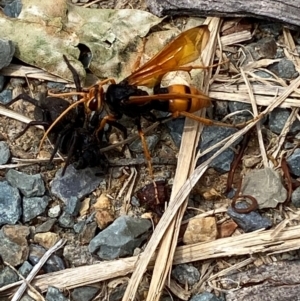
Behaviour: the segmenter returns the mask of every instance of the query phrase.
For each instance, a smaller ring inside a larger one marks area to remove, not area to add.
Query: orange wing
[[[167,72],[180,70],[179,67],[192,62],[198,58],[209,40],[210,32],[207,25],[203,25],[189,29],[178,36],[151,59],[149,61],[134,72],[127,78],[124,80],[129,84],[139,86],[146,86],[151,88],[160,82],[162,78]]]

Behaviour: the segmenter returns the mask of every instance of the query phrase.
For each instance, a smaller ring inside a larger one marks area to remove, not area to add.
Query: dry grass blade
[[[268,167],[269,166],[266,151],[264,145],[263,138],[261,130],[261,124],[259,123],[257,123],[256,127],[260,150],[264,166],[264,167]],[[255,98],[253,92],[251,88],[250,83],[243,69],[241,69],[241,73],[247,87],[248,87],[248,91],[251,102],[254,115],[254,117],[257,117],[258,116],[258,112]]]
[[[300,79],[298,78],[292,82],[288,89],[292,91],[287,91],[287,87],[283,87],[271,85],[258,85],[252,84],[252,90],[256,100],[256,104],[262,106],[268,106],[273,103],[274,97],[277,97],[277,95],[282,95],[284,96],[284,101],[278,101],[280,102],[274,106],[285,108],[298,107],[300,102],[300,95],[297,90],[293,85],[293,84]],[[214,99],[219,100],[223,100],[236,101],[241,102],[250,103],[248,92],[246,85],[240,84],[238,86],[235,84],[230,85],[220,84],[213,84],[210,88],[209,96]],[[287,95],[282,94],[287,92]],[[297,86],[297,84],[294,85]]]
[[[248,265],[256,260],[256,258],[252,257],[248,258],[247,259],[237,263],[231,266],[230,267],[220,271],[221,272],[216,273],[209,278],[208,281],[211,281],[219,277],[224,276],[230,272],[238,270]]]
[[[18,290],[13,297],[11,301],[17,301],[21,298],[27,287],[27,283],[30,283],[35,276],[45,263],[52,254],[63,246],[66,242],[65,240],[61,239],[52,247],[46,252],[40,260],[34,267],[27,277],[25,282],[20,286]]]
[[[296,46],[294,42],[294,40],[288,28],[283,28],[284,41],[286,46],[286,48],[284,48],[284,50],[286,57],[294,62],[295,68],[299,73],[300,70],[300,60],[299,56],[297,52]],[[298,55],[293,55],[296,53]]]
[[[158,300],[163,289],[164,284],[170,268],[172,264],[173,256],[177,243],[178,231],[186,206],[182,201],[181,204],[174,213],[178,211],[178,212],[169,223],[167,232],[160,233],[163,238],[159,252],[155,266],[147,298],[147,300]],[[177,168],[172,191],[169,207],[175,202],[174,197],[187,178],[190,172],[194,167],[195,150],[199,137],[198,131],[199,123],[186,119],[185,128],[182,139]],[[123,301],[128,300],[133,300],[139,284],[151,257],[160,240],[155,239],[155,243],[151,246],[151,239],[148,245],[145,252],[143,253],[136,269],[133,274],[123,297]],[[208,19],[209,28],[211,33],[209,42],[202,54],[202,60],[204,65],[210,65],[213,60],[217,38],[221,21],[217,18]],[[208,91],[208,79],[206,85],[206,91],[203,89],[204,92]],[[159,228],[159,224],[155,231],[156,232]],[[152,237],[156,237],[155,232]],[[161,219],[160,224],[163,223]]]
[[[250,30],[246,30],[242,31],[234,33],[221,37],[221,42],[223,46],[227,46],[237,44],[246,41],[250,40],[252,37]]]
[[[0,105],[0,114],[7,117],[14,119],[27,124],[28,123],[32,121],[33,120],[23,115],[12,110],[8,109],[3,106]],[[44,130],[43,126],[36,125],[37,128]]]
[[[1,70],[1,74],[5,76],[16,77],[24,77],[33,78],[41,80],[47,80],[55,82],[65,83],[69,82],[59,77],[53,75],[49,73],[37,68],[24,66],[22,65],[10,64],[10,65],[2,69]]]
[[[279,233],[277,228],[270,230],[261,230],[232,237],[224,238],[213,241],[178,247],[175,252],[173,264],[179,264],[202,260],[260,253],[265,253],[268,255],[275,253],[282,253],[288,250],[294,250],[299,249],[300,239],[300,225],[282,228],[281,226]],[[53,286],[64,289],[70,289],[126,275],[133,271],[138,260],[138,256],[107,262],[103,262],[90,266],[78,267],[38,276],[32,281],[32,285],[43,292],[47,290],[48,286]],[[22,284],[22,280],[0,288],[0,296],[6,296],[13,291],[18,286]],[[148,268],[152,267],[155,261],[155,257],[150,259]],[[211,279],[216,278],[212,276]]]
[[[243,67],[244,72],[245,71],[249,71],[251,70],[260,68],[269,66],[270,65],[280,61],[282,59],[260,59],[262,60],[255,61],[251,63],[250,63]]]
[[[274,152],[272,152],[271,156],[276,159],[277,158],[282,147],[286,139],[286,137],[290,130],[294,122],[297,118],[297,115],[299,111],[299,108],[293,108],[291,113],[286,121],[284,126],[278,138],[277,139],[276,148]]]

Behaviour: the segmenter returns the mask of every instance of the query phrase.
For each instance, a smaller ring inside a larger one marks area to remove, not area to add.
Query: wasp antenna
[[[58,93],[53,93],[48,91],[48,96],[60,97],[69,96],[74,96],[76,95],[84,97],[86,93],[82,92],[72,92],[60,93],[56,94]]]

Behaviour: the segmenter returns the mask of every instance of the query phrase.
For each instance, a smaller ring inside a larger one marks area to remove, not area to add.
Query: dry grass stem
[[[32,121],[33,120],[25,116],[10,109],[5,108],[5,107],[0,105],[0,114],[7,117],[14,119],[27,124],[28,123]],[[44,127],[39,125],[34,126],[40,129],[44,130]]]
[[[31,282],[42,267],[52,254],[63,246],[66,242],[65,240],[61,239],[52,247],[48,250],[47,251],[40,260],[33,268],[31,272],[29,274],[24,282],[22,281],[23,282],[11,300],[12,301],[17,301],[21,298],[23,294],[26,290],[28,283],[30,283]]]
[[[209,96],[214,99],[219,100],[237,101],[239,102],[250,103],[249,97],[246,85],[235,85],[217,84],[215,83],[210,87]],[[273,100],[278,94],[282,94],[286,89],[286,87],[275,86],[267,85],[258,85],[252,84],[252,90],[256,100],[257,105],[262,106],[267,106],[271,104]],[[297,107],[300,103],[300,94],[296,93],[291,93],[290,97],[286,97],[285,101],[277,107],[286,108]]]
[[[282,147],[285,141],[286,137],[290,130],[294,122],[297,118],[297,115],[299,111],[299,108],[293,108],[291,113],[289,116],[289,117],[285,123],[285,124],[279,136],[278,135],[276,146],[277,146],[275,150],[271,155],[273,158],[277,158]]]
[[[2,69],[1,70],[1,74],[5,76],[16,77],[25,77],[37,79],[42,80],[46,80],[56,82],[64,83],[68,83],[69,82],[59,77],[53,75],[49,73],[37,68],[20,65],[14,64],[10,64],[10,65]]]
[[[261,230],[232,237],[218,239],[218,240],[190,245],[177,247],[174,257],[173,265],[203,260],[219,258],[263,253],[269,255],[298,249],[300,242],[300,225],[292,226],[286,226],[286,223],[284,228],[280,227],[280,232],[277,228],[270,230]],[[32,283],[36,288],[43,292],[47,290],[48,286],[54,286],[64,289],[69,289],[103,281],[127,275],[133,271],[137,262],[139,257],[137,256],[108,262],[103,262],[89,266],[84,266],[65,270],[35,277]],[[0,288],[0,296],[6,295],[14,291],[16,287],[22,284],[22,280]],[[154,257],[150,260],[148,268],[152,267],[155,261]],[[210,280],[216,278],[211,275]]]
[[[179,232],[181,222],[188,202],[186,200],[178,209],[177,213],[164,235],[159,248],[157,260],[155,265],[147,298],[150,301],[159,300],[162,291],[173,261],[173,257],[177,244],[177,239]],[[182,138],[178,159],[178,163],[175,176],[170,200],[170,204],[175,201],[174,197],[184,183],[195,166],[195,155],[200,133],[199,132],[199,123],[192,120],[186,119],[185,126]],[[210,39],[206,47],[201,56],[204,65],[211,65],[213,62],[215,52],[221,24],[221,19],[217,18],[208,18],[205,23],[209,25],[210,33]],[[209,79],[210,79],[212,70],[210,69],[203,83],[203,86],[199,86],[204,93],[208,92]],[[132,295],[132,288],[129,283],[127,290]],[[132,282],[137,286],[136,278],[132,277]],[[206,110],[202,110],[199,114],[203,116]],[[126,292],[123,301],[128,300],[131,298],[126,299]],[[139,275],[140,279],[143,275]]]
[[[257,123],[256,127],[259,145],[260,150],[264,167],[269,167],[267,155],[265,150],[263,138],[261,130],[261,123]],[[254,117],[257,117],[258,116],[258,112],[257,107],[256,100],[254,95],[249,81],[242,67],[241,69],[241,74],[243,78],[248,89],[248,92],[252,107],[253,113],[254,113]]]
[[[234,33],[221,37],[221,42],[223,46],[227,46],[237,44],[246,41],[250,40],[252,37],[250,30],[246,30],[242,31]]]
[[[229,268],[224,269],[217,273],[216,273],[210,277],[209,278],[208,280],[209,282],[220,277],[224,276],[233,271],[236,271],[252,263],[257,259],[253,257],[250,257],[229,267]]]
[[[294,62],[295,68],[299,73],[300,71],[300,60],[299,55],[294,55],[294,53],[297,53],[296,46],[294,42],[294,40],[288,28],[283,28],[284,41],[286,46],[284,49],[284,52],[286,57]]]

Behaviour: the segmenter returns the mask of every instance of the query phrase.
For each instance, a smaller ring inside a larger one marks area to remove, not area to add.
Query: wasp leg
[[[173,118],[177,118],[178,116],[182,116],[187,117],[208,126],[212,126],[212,125],[228,127],[233,128],[241,127],[246,124],[241,125],[243,124],[233,125],[235,124],[229,124],[205,118],[194,115],[194,114],[183,111],[181,112],[176,112],[172,114]]]
[[[95,134],[98,140],[100,140],[102,137],[104,128],[106,124],[118,123],[116,121],[116,120],[115,116],[111,115],[107,115],[103,117]],[[123,126],[119,124],[120,128]],[[127,129],[126,131],[126,136],[127,134]],[[120,130],[123,131],[123,129]]]
[[[154,179],[153,168],[152,169],[151,157],[147,144],[144,134],[144,132],[142,131],[140,118],[136,118],[135,121],[135,123],[137,127],[139,135],[140,136],[143,147],[145,158],[146,158],[149,170],[149,173],[152,179]]]
[[[156,182],[155,183],[154,178],[153,169],[151,161],[151,157],[143,131],[142,131],[140,118],[136,118],[135,121],[135,123],[138,129],[139,136],[140,136],[143,147],[145,157],[147,161],[149,171],[150,177],[151,175],[154,191],[154,196],[157,204],[160,204],[160,201],[158,197],[158,190]]]

